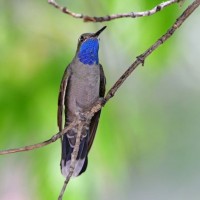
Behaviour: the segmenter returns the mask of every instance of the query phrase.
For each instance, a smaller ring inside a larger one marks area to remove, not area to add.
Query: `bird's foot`
[[[88,124],[89,123],[91,119],[90,115],[86,112],[77,112],[76,115],[78,121],[84,122],[84,124]]]
[[[104,106],[106,102],[105,98],[104,97],[100,97],[97,101],[97,104],[101,104],[99,105]]]

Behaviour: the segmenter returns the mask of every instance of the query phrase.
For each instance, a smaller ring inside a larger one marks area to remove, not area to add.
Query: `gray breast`
[[[100,70],[99,65],[84,65],[80,63],[74,67],[72,67],[72,73],[69,84],[67,104],[68,110],[72,113],[73,113],[86,110],[91,107],[94,102],[98,99],[99,95],[100,75]]]

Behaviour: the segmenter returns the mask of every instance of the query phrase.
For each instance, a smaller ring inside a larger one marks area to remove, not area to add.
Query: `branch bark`
[[[117,90],[135,69],[139,65],[141,64],[144,65],[144,62],[146,58],[162,44],[168,40],[174,33],[192,13],[200,4],[200,0],[196,0],[188,6],[185,10],[176,20],[174,24],[170,27],[166,33],[162,36],[151,46],[142,54],[138,56],[137,57],[137,58],[131,65],[118,80],[112,87],[108,92],[105,98],[106,102],[107,101],[112,97],[113,97]]]
[[[78,154],[80,143],[82,130],[85,122],[80,122],[78,125],[78,129],[77,133],[76,140],[73,152],[72,153],[71,161],[70,166],[69,173],[64,182],[62,189],[58,198],[58,200],[62,200],[63,196],[67,186],[70,179],[73,174],[75,167],[75,162],[78,155]]]
[[[59,132],[51,137],[51,138],[45,141],[35,144],[27,146],[16,148],[4,150],[0,150],[0,155],[10,154],[20,152],[28,151],[43,147],[52,143],[56,141],[63,135],[68,131],[74,127],[74,126],[78,124],[78,122],[76,121],[74,121],[71,123],[60,132]]]
[[[153,8],[149,10],[145,11],[137,12],[131,12],[127,13],[115,14],[104,16],[98,17],[94,16],[90,16],[79,13],[76,13],[70,10],[66,7],[61,6],[54,0],[48,0],[48,3],[55,7],[55,8],[59,10],[63,13],[68,15],[74,18],[83,19],[84,22],[101,22],[110,21],[115,19],[124,18],[133,18],[149,16],[154,14],[160,11],[166,7],[170,6],[172,4],[177,3],[181,0],[170,0],[163,2],[159,4]]]

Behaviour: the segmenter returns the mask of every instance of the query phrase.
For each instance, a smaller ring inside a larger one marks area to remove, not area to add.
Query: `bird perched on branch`
[[[61,82],[59,95],[58,102],[58,123],[59,131],[62,131],[63,128],[62,123],[62,119],[63,111],[65,111],[65,127],[75,120],[80,114],[89,109],[99,98],[104,97],[105,91],[105,78],[102,66],[99,62],[98,54],[99,46],[99,41],[98,37],[102,31],[107,27],[105,26],[95,33],[85,33],[81,35],[78,41],[78,45],[77,50],[75,56],[72,61],[68,66],[65,71]],[[74,171],[72,176],[78,176],[86,170],[88,161],[87,157],[95,136],[101,111],[97,111],[99,112],[95,113],[88,125],[83,128],[81,133],[81,137],[78,155],[76,161]],[[62,174],[66,177],[68,177],[71,160],[73,150],[75,145],[77,132],[77,127],[74,128],[66,132],[62,138],[62,145],[61,170]]]

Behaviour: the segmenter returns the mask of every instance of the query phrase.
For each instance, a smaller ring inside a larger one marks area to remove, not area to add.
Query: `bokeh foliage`
[[[199,41],[197,41],[200,30],[197,25],[199,14],[195,13],[172,38],[148,58],[145,63],[145,67],[138,68],[119,90],[116,95],[106,106],[103,110],[96,138],[89,157],[89,166],[87,172],[78,178],[71,180],[65,198],[74,200],[107,199],[163,199],[194,199],[200,194],[198,189],[200,158],[198,152],[200,148],[198,143],[200,130],[199,126],[200,110],[199,105],[200,95],[199,86],[200,82],[199,67]],[[107,90],[113,84],[138,55],[148,48],[152,43],[166,31],[179,15],[186,5],[180,8],[178,5],[174,5],[153,16],[135,19],[121,19],[101,24],[84,23],[80,20],[70,18],[47,4],[47,1],[3,0],[0,3],[0,89],[0,149],[22,146],[39,142],[47,139],[57,132],[56,118],[58,89],[64,69],[74,55],[79,35],[84,32],[93,32],[104,25],[108,26],[105,32],[101,35],[100,60],[103,65],[107,79]],[[60,158],[60,142],[59,141],[46,147],[34,151],[4,156],[0,157],[0,199],[5,200],[26,199],[56,199],[61,188],[64,179],[61,175],[59,166]],[[120,12],[139,11],[154,7],[159,1],[135,1],[127,0],[126,2],[113,0],[107,1],[63,1],[58,2],[78,12],[97,16]]]

